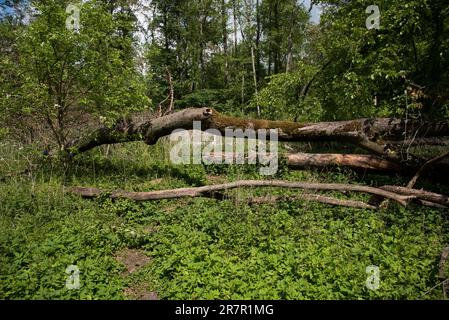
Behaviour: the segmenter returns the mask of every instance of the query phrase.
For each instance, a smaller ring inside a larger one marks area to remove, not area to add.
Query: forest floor
[[[194,165],[190,166],[172,165],[168,159],[169,150],[162,142],[150,147],[140,142],[111,146],[107,154],[105,148],[97,148],[75,159],[70,169],[64,172],[59,166],[45,163],[29,174],[7,178],[0,182],[0,299],[443,299],[441,285],[427,292],[440,282],[438,265],[442,250],[449,245],[449,214],[448,210],[415,206],[404,208],[394,204],[378,211],[338,207],[317,203],[300,201],[255,205],[249,204],[248,198],[269,194],[294,194],[300,191],[273,188],[233,190],[228,192],[229,199],[190,198],[141,202],[126,200],[112,200],[106,197],[89,200],[67,193],[66,188],[72,186],[89,186],[110,190],[147,191],[209,184],[244,179],[262,179],[256,166]],[[282,164],[276,178],[295,181],[357,183],[376,185],[390,184],[405,185],[407,180],[399,177],[361,176],[345,170],[335,172],[313,171],[292,171]],[[31,150],[4,142],[0,146],[0,176],[22,170],[27,164],[26,156]],[[79,289],[68,289],[65,284],[70,275],[65,269],[74,264],[79,270]],[[379,267],[378,286],[370,289],[366,282],[376,283],[366,269],[370,266]],[[330,193],[338,198],[368,200],[367,195]],[[449,194],[448,189],[438,185],[418,185],[430,190]]]

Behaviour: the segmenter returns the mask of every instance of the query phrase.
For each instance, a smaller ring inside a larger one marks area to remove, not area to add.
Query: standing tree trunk
[[[229,82],[230,82],[229,74],[228,57],[228,39],[227,22],[228,18],[227,9],[227,5],[226,0],[222,0],[221,4],[222,34],[223,50],[224,60],[225,58],[224,65],[224,83],[226,87]]]
[[[257,97],[258,92],[257,83],[257,76],[255,60],[254,47],[253,43],[251,46],[251,52],[252,66],[253,72],[254,88],[255,94]],[[257,105],[257,113],[259,117],[260,115],[260,108],[258,104]]]
[[[260,77],[260,73],[261,69],[260,64],[260,43],[261,31],[260,10],[260,5],[259,0],[257,0],[256,3],[256,38],[255,47],[256,73],[256,82],[259,83]]]
[[[242,74],[241,89],[241,101],[242,107],[243,109],[244,101],[244,90],[245,82],[245,78],[244,74]]]
[[[234,47],[233,45],[234,51],[234,56],[238,55],[237,54],[237,25],[238,27],[237,20],[237,1],[239,0],[233,0],[233,27],[234,43]]]
[[[279,37],[279,36],[276,32],[276,37],[274,45],[274,74],[278,74],[280,70],[280,58],[279,47],[280,43],[278,43]],[[274,29],[279,32],[279,4],[276,0],[273,8],[274,20]]]
[[[292,35],[290,31],[288,39],[288,49],[286,63],[286,72],[287,74],[290,70],[291,65],[292,61]]]

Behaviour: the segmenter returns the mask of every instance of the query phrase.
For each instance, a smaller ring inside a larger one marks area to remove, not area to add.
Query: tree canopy
[[[116,1],[94,0],[77,3],[66,1],[43,0],[39,1],[4,1],[1,19],[1,61],[2,73],[0,105],[2,118],[12,124],[13,129],[35,130],[35,123],[43,124],[50,133],[49,143],[64,146],[77,123],[85,123],[88,114],[90,121],[100,121],[112,125],[119,118],[139,110],[166,110],[210,106],[220,111],[268,118],[301,121],[339,120],[364,117],[391,116],[429,120],[449,117],[448,5],[446,1],[378,1],[376,5],[380,15],[379,28],[368,28],[371,1],[312,1],[311,6],[319,6],[322,12],[319,24],[310,22],[311,8],[296,0],[204,0],[190,1],[156,0],[152,1],[124,0]],[[79,8],[79,31],[66,27],[73,13],[66,10],[70,4]]]

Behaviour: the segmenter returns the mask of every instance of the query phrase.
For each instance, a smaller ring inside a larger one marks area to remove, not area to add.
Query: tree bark
[[[257,0],[256,3],[256,32],[255,47],[256,73],[256,83],[259,83],[260,77],[261,65],[260,52],[260,48],[261,28],[261,22],[260,5],[259,0]]]
[[[233,53],[235,57],[237,54],[237,43],[238,45],[237,38],[237,19],[238,21],[237,14],[237,0],[233,0],[232,2],[233,10],[233,32],[234,38]]]
[[[226,0],[221,0],[221,17],[222,31],[223,53],[225,61],[224,62],[224,83],[226,87],[230,81],[229,73],[228,58],[228,30],[227,26],[228,20],[228,12]]]
[[[155,144],[159,138],[168,135],[175,129],[192,129],[194,121],[201,121],[201,130],[212,129],[218,129],[223,135],[226,128],[241,129],[266,130],[266,139],[271,138],[268,129],[278,129],[278,141],[330,141],[349,142],[387,160],[416,168],[423,165],[426,161],[418,158],[404,159],[401,154],[390,151],[384,141],[389,140],[401,140],[405,131],[412,133],[417,137],[424,136],[428,137],[449,136],[449,122],[426,122],[389,118],[360,119],[344,121],[311,123],[300,123],[288,121],[275,121],[259,119],[247,119],[223,115],[211,108],[191,108],[153,119],[137,122],[133,121],[117,123],[113,128],[106,127],[100,128],[85,136],[68,143],[65,149],[69,149],[73,152],[83,152],[103,144],[111,144],[142,140],[149,144]]]
[[[294,153],[286,155],[288,165],[294,168],[296,167],[305,168],[311,167],[318,168],[325,168],[333,166],[345,167],[357,170],[366,170],[376,172],[401,172],[403,168],[397,163],[381,158],[377,156],[360,154],[320,154],[298,153]]]
[[[306,153],[286,153],[279,156],[285,158],[287,165],[293,169],[325,168],[340,167],[349,168],[357,171],[382,173],[399,172],[405,172],[403,167],[396,163],[377,156],[362,154],[328,154]],[[203,155],[203,158],[213,163],[217,163],[222,159],[231,159],[235,160],[240,155],[237,153],[214,153],[207,155]],[[256,152],[254,155],[255,159],[260,158]],[[249,159],[249,156],[245,156],[245,160]]]

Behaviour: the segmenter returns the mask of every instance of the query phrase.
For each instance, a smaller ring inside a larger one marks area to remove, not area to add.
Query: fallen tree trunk
[[[74,152],[84,152],[104,144],[112,144],[136,141],[144,141],[148,144],[152,144],[156,143],[158,139],[169,134],[176,129],[193,129],[193,121],[203,121],[210,117],[213,112],[206,108],[199,109],[186,109],[175,113],[152,119],[135,122],[131,121],[127,122],[122,121],[118,123],[113,127],[103,127],[70,142],[65,147],[66,150],[71,150]]]
[[[64,148],[79,152],[84,152],[100,145],[142,140],[149,144],[154,144],[162,137],[168,135],[175,129],[193,129],[193,121],[201,121],[201,130],[216,129],[221,133],[225,133],[225,129],[229,128],[246,130],[247,129],[278,129],[279,141],[334,141],[349,142],[365,149],[372,153],[393,161],[402,162],[401,156],[385,149],[385,140],[401,140],[405,134],[417,137],[437,137],[449,135],[449,122],[422,122],[414,120],[408,120],[389,118],[359,119],[346,121],[311,123],[300,123],[288,121],[276,121],[256,119],[245,119],[223,115],[211,108],[190,108],[158,118],[136,122],[121,122],[111,128],[101,128],[85,136],[68,143]],[[267,132],[267,139],[271,138]]]
[[[449,122],[427,122],[389,118],[360,119],[344,121],[312,123],[300,123],[288,121],[276,121],[256,119],[247,119],[223,115],[211,108],[190,108],[184,110],[153,119],[138,121],[121,121],[111,128],[106,127],[100,128],[67,144],[64,149],[70,151],[69,156],[77,153],[84,152],[101,145],[138,141],[144,141],[148,144],[154,144],[160,138],[168,135],[177,129],[193,129],[193,124],[195,120],[201,123],[201,130],[215,129],[223,135],[227,129],[255,130],[264,129],[266,133],[265,139],[270,139],[269,129],[277,129],[279,141],[334,141],[348,143],[358,146],[381,158],[382,159],[371,158],[372,164],[359,157],[358,159],[346,157],[326,160],[324,155],[316,164],[334,161],[348,164],[352,161],[359,162],[353,167],[373,167],[377,169],[387,167],[409,173],[415,172],[426,163],[426,160],[409,154],[401,154],[400,150],[390,150],[389,145],[384,141],[402,141],[405,135],[420,138],[432,138],[449,136]],[[449,163],[439,163],[434,167],[434,171],[438,171],[437,175],[428,174],[430,178],[439,177],[444,174],[449,174]],[[293,163],[307,162],[304,156],[301,158],[291,159]],[[396,165],[392,165],[393,161]]]
[[[340,167],[352,169],[356,172],[382,174],[400,174],[406,176],[414,176],[408,185],[409,189],[413,187],[417,180],[425,175],[433,181],[448,184],[447,176],[449,175],[449,164],[440,162],[449,156],[448,151],[444,154],[426,162],[421,168],[407,164],[403,164],[382,158],[374,155],[356,154],[321,154],[299,153],[290,153],[285,155],[286,159],[287,165],[293,169],[306,168],[325,168]]]
[[[214,192],[243,187],[273,187],[308,190],[322,191],[354,192],[371,194],[384,197],[395,201],[404,207],[416,196],[408,195],[401,195],[388,191],[373,187],[349,184],[319,183],[292,182],[277,180],[241,180],[235,182],[206,186],[174,189],[143,192],[114,191],[110,193],[110,198],[125,198],[140,201],[167,199],[190,197],[198,197],[208,195]],[[78,187],[68,188],[69,192],[74,193],[86,198],[93,198],[108,193],[96,188]]]
[[[345,167],[357,170],[367,170],[379,172],[399,172],[403,169],[399,164],[373,155],[353,154],[319,154],[297,153],[286,154],[287,164],[292,167],[306,168],[310,167],[319,168],[324,168],[332,166]]]
[[[279,156],[285,158],[287,165],[293,169],[325,168],[338,167],[343,167],[352,169],[358,171],[365,171],[382,173],[393,172],[405,172],[404,168],[392,161],[387,160],[377,156],[362,154],[330,154],[308,153],[289,153]],[[240,155],[237,153],[211,153],[213,154],[203,155],[203,160],[213,163],[218,163],[223,159],[231,159],[235,162]],[[248,163],[254,162],[259,158],[259,154],[255,153],[252,157],[246,156],[244,160]]]

